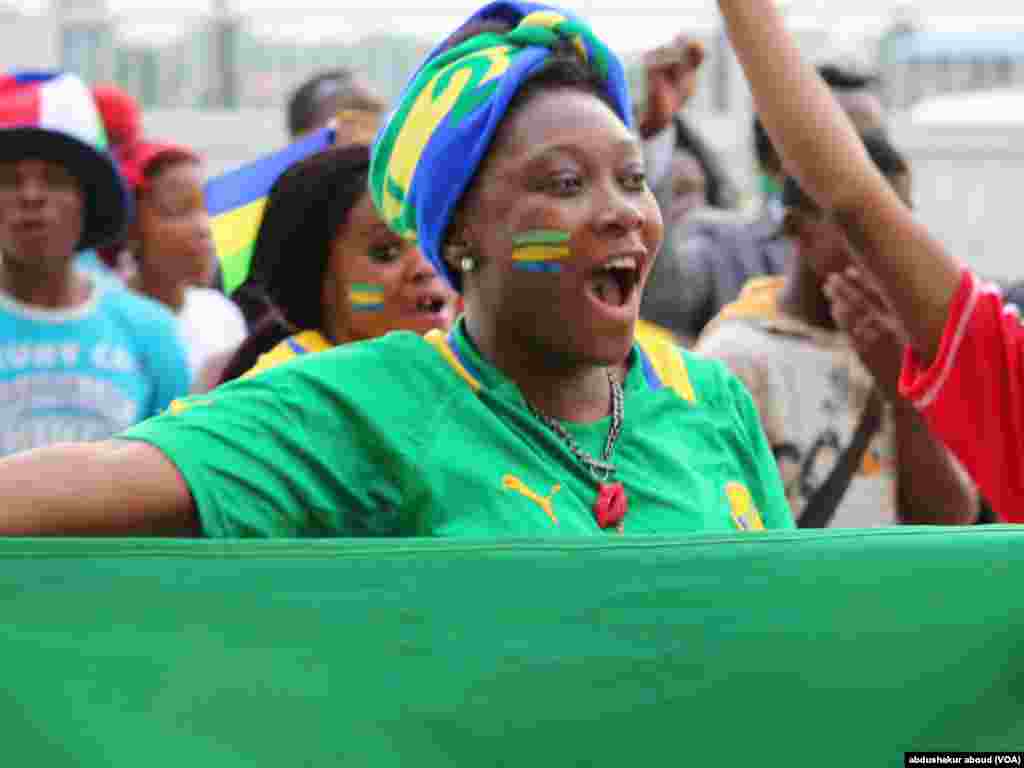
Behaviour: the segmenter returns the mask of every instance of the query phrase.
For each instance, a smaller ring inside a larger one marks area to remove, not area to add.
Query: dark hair
[[[759,169],[769,173],[775,173],[782,169],[782,163],[777,151],[759,117],[755,115],[753,119],[753,138],[755,155]]]
[[[872,132],[861,137],[868,156],[880,172],[890,181],[895,177],[909,172],[909,163],[903,154],[899,152],[885,136]],[[795,178],[790,176],[786,178],[783,186],[782,203],[784,207],[812,211],[819,210],[817,204],[804,192]]]
[[[256,325],[242,343],[231,356],[220,375],[217,386],[239,378],[254,367],[262,355],[271,350],[283,341],[301,330],[290,325],[282,316],[271,307],[267,309],[263,318]]]
[[[297,88],[288,99],[286,110],[288,132],[293,138],[314,129],[322,105],[330,98],[339,102],[337,106],[377,111],[382,111],[385,105],[357,85],[355,71],[342,67],[321,72],[306,81]]]
[[[871,89],[879,84],[877,76],[858,73],[834,64],[823,64],[816,68],[819,75],[829,88],[838,92],[847,92]],[[755,115],[753,121],[753,137],[755,154],[759,168],[770,172],[781,170],[781,160],[759,117]]]
[[[878,76],[856,72],[832,63],[821,65],[817,67],[818,74],[831,89],[838,91],[854,91],[871,89],[879,84]]]
[[[682,116],[676,115],[674,119],[677,137],[676,148],[692,154],[704,172],[706,187],[707,205],[724,209],[736,208],[740,199],[735,186],[722,165],[717,155],[705,141],[687,122]]]
[[[232,297],[241,309],[251,333],[235,354],[222,375],[221,383],[236,377],[253,366],[260,355],[299,330],[318,329],[323,325],[322,288],[331,244],[362,195],[366,194],[370,152],[365,144],[332,148],[316,154],[292,166],[277,180],[271,189],[253,251],[248,277]]]

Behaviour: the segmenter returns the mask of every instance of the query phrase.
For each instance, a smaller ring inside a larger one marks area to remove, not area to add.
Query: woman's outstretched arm
[[[951,449],[1004,520],[1024,523],[1024,463],[1020,447],[1024,438],[1024,325],[1016,308],[1006,306],[999,293],[966,270],[914,219],[867,157],[854,129],[811,67],[803,61],[772,0],[718,0],[764,124],[790,172],[823,208],[835,215],[858,250],[863,267],[877,278],[910,340],[899,385],[900,393],[923,415],[931,431]],[[833,275],[828,286],[834,298],[842,292],[843,277]]]
[[[922,361],[932,361],[939,348],[949,309],[962,278],[961,266],[916,220],[868,158],[853,127],[813,68],[802,57],[773,0],[718,0],[728,32],[752,90],[757,110],[775,146],[779,149],[788,172],[794,175],[817,203],[836,216],[859,251],[865,267],[882,282]]]
[[[158,449],[141,442],[113,440],[99,443],[63,444],[15,455],[0,462],[0,536],[46,536],[50,535],[107,536],[129,535],[180,536],[198,535],[198,524],[188,487],[176,468]]]

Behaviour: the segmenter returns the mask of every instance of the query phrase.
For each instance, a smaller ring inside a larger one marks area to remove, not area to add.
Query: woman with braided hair
[[[398,333],[308,356],[174,404],[168,413],[101,445],[61,447],[0,465],[0,488],[9,502],[0,514],[0,529],[10,533],[105,531],[193,532],[209,536],[566,536],[749,530],[793,527],[779,477],[748,392],[721,364],[696,357],[660,340],[633,340],[640,297],[662,238],[662,221],[644,179],[641,149],[630,128],[631,110],[621,64],[581,20],[566,12],[532,3],[498,2],[484,7],[425,58],[374,144],[369,185],[377,209],[392,231],[417,243],[428,260],[464,298],[466,312],[450,333]]]

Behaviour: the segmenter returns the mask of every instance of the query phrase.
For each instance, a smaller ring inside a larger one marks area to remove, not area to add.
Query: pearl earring
[[[458,263],[460,270],[464,273],[473,271],[477,265],[476,259],[473,257],[471,248],[467,243],[460,241],[449,243],[446,247],[446,256],[449,263]]]

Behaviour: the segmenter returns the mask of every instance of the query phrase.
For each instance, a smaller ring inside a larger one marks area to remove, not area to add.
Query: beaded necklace
[[[606,529],[620,524],[628,509],[628,502],[623,485],[618,482],[608,482],[617,470],[611,460],[620,435],[624,418],[624,396],[622,388],[611,372],[607,371],[612,407],[611,423],[601,458],[595,458],[582,449],[573,437],[559,421],[541,412],[531,404],[527,403],[529,409],[534,416],[564,442],[571,453],[586,469],[597,484],[599,495],[592,510],[600,528]]]

